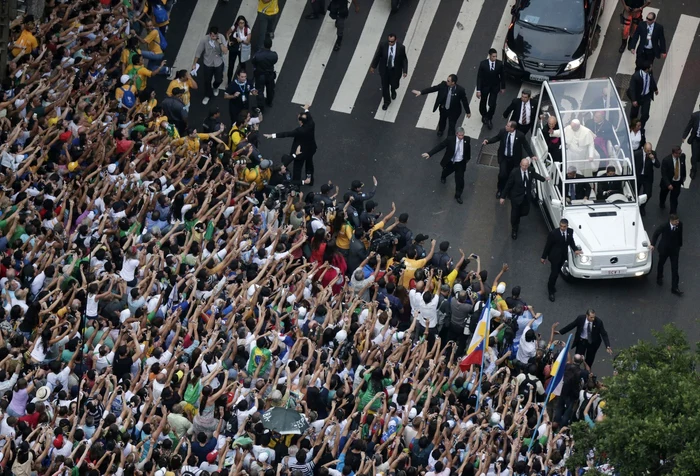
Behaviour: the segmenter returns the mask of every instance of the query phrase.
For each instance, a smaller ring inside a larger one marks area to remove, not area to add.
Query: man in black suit
[[[691,146],[692,155],[691,156],[691,170],[690,175],[691,179],[695,178],[698,165],[698,161],[700,161],[700,111],[692,113],[689,121],[684,131],[683,136]]]
[[[649,63],[644,63],[632,76],[627,92],[627,96],[632,103],[630,114],[630,120],[639,117],[642,124],[643,129],[649,117],[651,103],[654,99],[654,95],[658,95],[658,88]]]
[[[488,129],[491,130],[493,126],[492,119],[496,108],[498,93],[504,93],[506,88],[505,81],[505,75],[502,61],[497,59],[498,54],[496,49],[491,48],[489,51],[489,57],[481,62],[478,68],[477,75],[476,96],[480,99],[479,110],[482,117],[482,123],[486,124]]]
[[[443,169],[441,176],[441,183],[445,184],[448,176],[455,172],[455,183],[456,187],[455,194],[455,199],[459,204],[463,203],[462,195],[464,187],[464,176],[467,163],[471,159],[470,150],[470,138],[465,136],[464,129],[460,127],[456,130],[456,135],[448,135],[448,137],[428,152],[421,154],[426,160],[443,149],[446,150],[440,163]]]
[[[433,108],[433,112],[439,108],[439,119],[437,131],[438,138],[443,135],[446,123],[449,121],[448,135],[453,135],[456,128],[457,121],[462,113],[462,107],[463,105],[468,118],[471,114],[469,103],[465,89],[461,86],[457,84],[458,78],[456,74],[450,74],[446,80],[437,85],[421,90],[412,90],[416,97],[436,92],[438,93]]]
[[[530,203],[532,196],[533,179],[540,181],[550,180],[548,178],[544,178],[531,167],[530,160],[525,158],[520,161],[520,167],[511,171],[500,201],[501,206],[505,203],[505,197],[509,198],[511,202],[511,215],[512,239],[516,240],[520,222],[520,218],[529,214],[530,207]]]
[[[624,182],[617,180],[609,180],[611,181],[598,182],[596,197],[598,201],[606,201],[611,195],[623,193],[623,186]],[[617,175],[615,165],[609,165],[606,169],[605,177],[616,177]]]
[[[524,134],[526,134],[531,131],[536,120],[537,108],[537,99],[531,98],[532,92],[528,89],[524,89],[522,92],[521,97],[513,100],[503,113],[503,117],[507,119],[510,117],[517,123],[518,130]]]
[[[647,202],[651,199],[653,192],[654,168],[660,168],[661,162],[657,157],[655,152],[652,148],[652,144],[647,141],[641,151],[637,151],[634,155],[635,163],[635,169],[638,185],[638,195],[647,194]],[[640,206],[640,215],[645,216],[645,212],[646,202]]]
[[[408,70],[408,61],[404,45],[399,43],[395,34],[390,33],[386,42],[380,42],[373,59],[371,63],[370,72],[373,73],[378,68],[381,79],[383,100],[382,110],[386,110],[391,102],[391,100],[396,98],[396,90],[399,86],[401,76],[406,77]]]
[[[271,139],[292,137],[293,140],[290,154],[296,154],[297,158],[294,162],[294,180],[299,180],[301,173],[301,165],[304,164],[306,171],[306,179],[309,185],[313,186],[314,174],[313,156],[317,150],[317,145],[315,141],[315,124],[309,110],[310,105],[303,105],[304,112],[298,115],[298,120],[299,126],[291,131],[269,134],[264,134],[265,138]],[[299,147],[303,156],[303,160],[301,160],[296,153]]]
[[[656,22],[656,14],[652,12],[647,13],[646,23],[640,23],[630,41],[629,48],[633,54],[636,52],[637,64],[640,65],[645,63],[652,64],[655,58],[666,58],[666,43],[663,26]]]
[[[607,353],[611,355],[613,354],[607,332],[601,319],[596,317],[594,309],[588,309],[585,315],[579,315],[574,321],[554,333],[562,335],[575,329],[575,332],[573,344],[576,354],[584,355],[586,364],[592,368],[597,351],[601,343],[605,343]]]
[[[541,258],[541,263],[545,264],[548,259],[551,266],[551,270],[548,282],[548,286],[549,298],[551,302],[555,302],[556,282],[562,266],[568,257],[567,248],[571,248],[572,251],[576,256],[582,253],[577,247],[573,237],[573,230],[568,228],[568,219],[562,218],[559,224],[559,228],[553,229],[548,235],[547,240]]]
[[[661,225],[654,231],[649,249],[652,251],[656,248],[658,252],[659,256],[657,267],[657,284],[663,285],[663,270],[666,260],[670,258],[672,275],[672,288],[671,292],[679,296],[684,294],[679,288],[679,276],[678,272],[679,254],[681,248],[683,244],[683,227],[677,215],[671,214],[668,222]]]
[[[588,200],[591,192],[591,185],[587,182],[569,182],[565,184],[565,198],[568,204],[573,200]],[[567,180],[584,179],[585,177],[577,172],[576,166],[569,166],[567,170]]]
[[[682,186],[686,178],[686,156],[681,151],[680,146],[673,146],[671,154],[663,159],[661,165],[660,200],[660,208],[665,208],[666,199],[670,192],[670,213],[673,214],[677,213],[678,199],[681,192]]]
[[[517,123],[514,121],[509,121],[503,130],[502,128],[497,135],[489,139],[484,140],[482,144],[485,145],[492,143],[500,142],[498,151],[499,173],[497,187],[497,198],[501,198],[503,190],[511,172],[523,157],[523,151],[533,160],[538,159],[533,153],[523,133],[517,130]]]

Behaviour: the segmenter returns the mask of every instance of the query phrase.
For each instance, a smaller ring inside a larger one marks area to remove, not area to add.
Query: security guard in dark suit
[[[671,263],[672,277],[672,287],[671,292],[681,297],[683,293],[679,288],[679,276],[678,272],[679,254],[681,248],[683,244],[683,225],[678,216],[674,214],[670,214],[669,221],[656,228],[653,235],[649,249],[658,251],[659,257],[657,268],[657,284],[663,285],[663,270],[666,260],[670,259]]]
[[[568,257],[567,247],[571,249],[576,256],[582,253],[577,247],[573,237],[573,230],[568,228],[568,219],[562,218],[559,223],[559,227],[552,230],[548,235],[547,240],[541,258],[541,263],[545,264],[548,259],[551,265],[551,270],[548,283],[549,300],[555,302],[556,282],[561,268]]]
[[[517,240],[520,218],[529,214],[533,183],[532,180],[544,181],[549,180],[537,173],[531,165],[529,159],[525,158],[520,161],[520,167],[512,170],[504,189],[500,204],[503,205],[507,196],[511,201],[511,215],[512,239]]]
[[[276,77],[275,66],[278,60],[278,54],[271,50],[272,42],[272,38],[266,38],[264,44],[264,48],[256,52],[252,59],[252,63],[254,67],[255,88],[258,90],[258,107],[263,111],[262,102],[264,96],[266,106],[272,107],[275,91],[275,81]]]

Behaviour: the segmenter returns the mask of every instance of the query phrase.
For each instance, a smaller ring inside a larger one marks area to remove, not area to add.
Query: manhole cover
[[[632,75],[624,74],[616,74],[614,82],[617,88],[619,94],[621,98],[626,98],[626,93],[629,87]]]
[[[482,165],[498,168],[498,152],[499,144],[497,143],[492,144],[482,145],[480,149],[477,161],[477,164]]]

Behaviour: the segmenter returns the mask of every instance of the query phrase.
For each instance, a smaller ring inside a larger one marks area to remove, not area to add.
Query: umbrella
[[[296,434],[302,434],[308,428],[308,424],[304,416],[298,412],[294,410],[277,407],[273,407],[262,415],[262,420],[264,427],[271,430],[279,433],[283,435]]]

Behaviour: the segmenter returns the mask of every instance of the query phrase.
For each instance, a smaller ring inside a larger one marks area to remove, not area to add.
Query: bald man
[[[528,215],[530,210],[530,202],[532,198],[533,179],[543,182],[550,179],[542,176],[535,171],[531,164],[529,159],[525,158],[520,161],[520,167],[512,170],[505,186],[500,202],[502,206],[505,202],[505,197],[509,198],[511,202],[511,214],[512,240],[517,239],[520,221],[521,217]]]

